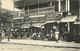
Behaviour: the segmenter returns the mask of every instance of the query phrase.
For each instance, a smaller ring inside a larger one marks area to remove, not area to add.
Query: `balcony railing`
[[[40,14],[51,13],[55,11],[55,7],[53,6],[51,7],[47,7],[41,8],[33,9],[26,11],[26,13],[33,14]]]

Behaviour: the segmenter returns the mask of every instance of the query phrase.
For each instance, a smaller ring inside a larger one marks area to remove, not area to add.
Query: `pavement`
[[[64,48],[76,48],[80,49],[80,43],[68,42],[58,41],[60,42],[52,41],[47,41],[35,40],[27,39],[29,40],[25,39],[24,40],[22,39],[10,39],[10,41],[6,40],[8,39],[3,39],[5,40],[2,40],[2,44],[3,43],[16,44],[24,45],[28,45],[39,46],[51,47]]]

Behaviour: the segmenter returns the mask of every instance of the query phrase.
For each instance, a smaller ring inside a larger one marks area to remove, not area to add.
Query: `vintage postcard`
[[[0,51],[80,51],[80,0],[0,0]]]

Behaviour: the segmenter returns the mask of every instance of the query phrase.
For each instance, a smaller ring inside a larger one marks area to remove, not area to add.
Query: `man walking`
[[[0,30],[0,43],[2,40],[2,34]]]

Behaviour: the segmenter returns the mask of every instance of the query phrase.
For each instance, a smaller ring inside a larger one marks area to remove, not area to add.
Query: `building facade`
[[[23,15],[24,19],[21,20],[25,20],[21,22],[24,22],[20,24],[22,25],[21,28],[24,28],[35,27],[42,28],[43,26],[44,30],[44,34],[50,34],[52,31],[54,33],[57,29],[60,33],[60,37],[64,38],[64,39],[71,38],[69,39],[73,38],[70,36],[74,34],[74,32],[76,32],[76,34],[79,34],[79,31],[75,31],[77,29],[75,27],[73,31],[73,27],[74,27],[78,26],[75,24],[76,20],[78,20],[79,16],[79,0],[45,0],[47,1],[43,0],[32,0],[34,1],[30,0],[29,1],[27,0],[26,0],[22,1],[24,0],[17,1],[15,0],[14,3],[15,3],[15,7],[19,8],[20,9],[24,12],[24,17]],[[63,37],[61,36],[67,36],[65,38]],[[31,32],[33,32],[32,29],[31,30],[30,28]],[[38,30],[37,28],[34,32],[37,30]],[[30,23],[30,27],[29,25]],[[15,22],[16,24],[16,21]]]

